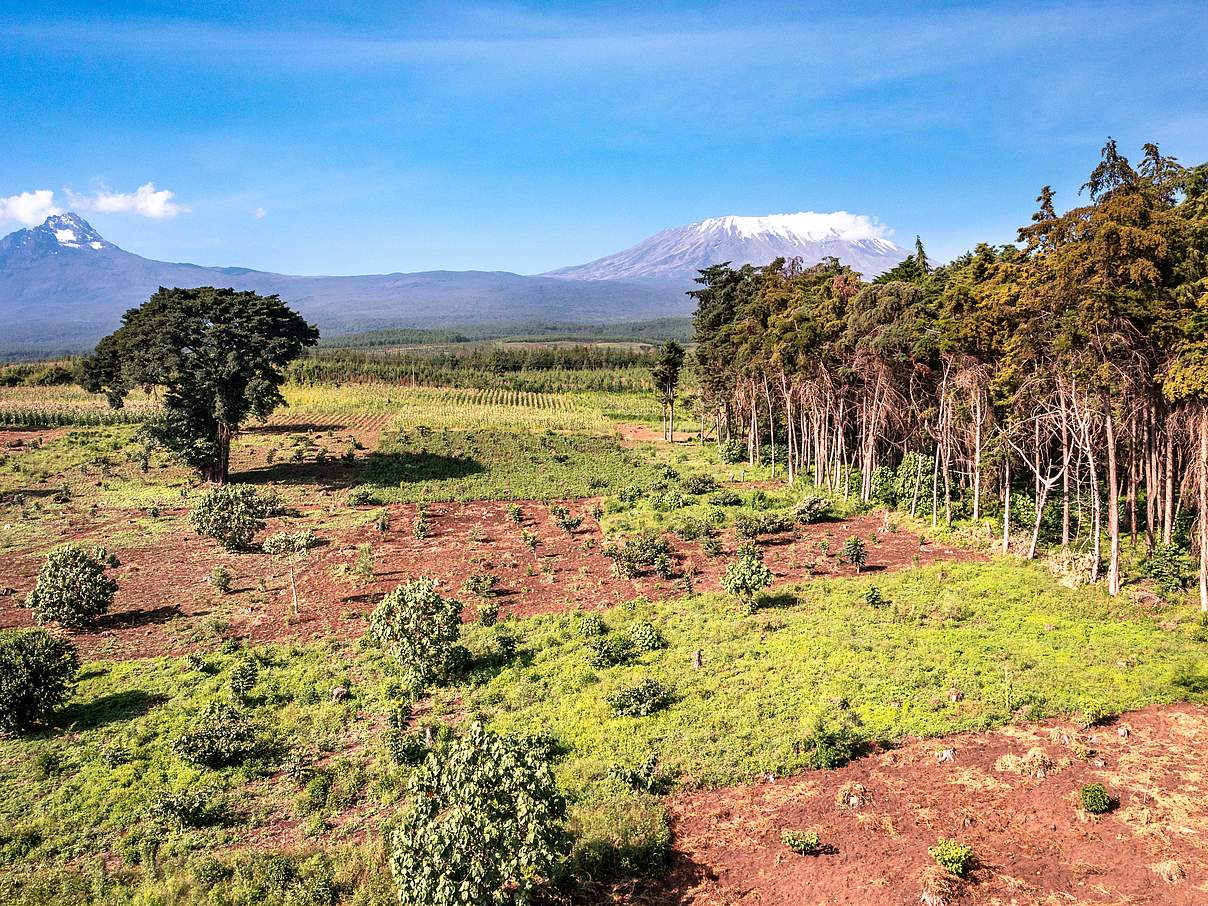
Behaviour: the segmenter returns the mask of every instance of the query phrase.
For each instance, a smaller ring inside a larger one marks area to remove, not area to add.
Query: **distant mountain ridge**
[[[532,276],[496,271],[437,271],[360,276],[293,276],[236,267],[210,267],[152,260],[130,253],[106,240],[76,213],[55,214],[40,225],[0,237],[0,353],[82,351],[119,325],[122,313],[144,302],[158,287],[217,285],[280,295],[327,335],[397,327],[430,328],[531,325],[542,323],[601,325],[686,316],[695,308],[687,293],[699,269],[720,262],[765,264],[778,257],[800,257],[810,264],[832,254],[869,276],[881,273],[905,258],[907,253],[879,235],[883,229],[865,218],[841,213],[825,215],[804,213],[757,218],[725,217],[664,231],[628,250],[585,265]]]
[[[724,216],[665,230],[624,251],[585,264],[551,271],[549,276],[586,281],[611,280],[691,280],[699,270],[726,260],[736,267],[746,264],[764,265],[778,258],[800,258],[807,266],[833,256],[870,279],[886,271],[902,261],[909,253],[886,238],[886,230],[870,218],[841,211],[829,213],[805,212],[759,216]]]

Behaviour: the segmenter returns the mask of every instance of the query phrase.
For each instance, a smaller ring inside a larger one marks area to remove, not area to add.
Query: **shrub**
[[[871,499],[890,508],[897,504],[897,476],[895,470],[885,466],[877,466],[871,476]]]
[[[702,553],[706,556],[712,558],[719,556],[722,552],[722,547],[721,543],[718,539],[709,537],[702,540],[701,545]]]
[[[652,570],[657,577],[664,580],[671,580],[674,576],[674,571],[673,562],[668,554],[664,553],[660,553],[654,559],[652,565]]]
[[[604,668],[626,664],[631,660],[632,647],[628,639],[616,639],[605,636],[598,636],[588,640],[586,644],[589,652],[588,663],[594,668]]]
[[[724,507],[741,505],[742,499],[741,494],[729,489],[721,489],[712,494],[708,499],[709,503],[714,506]]]
[[[747,451],[746,446],[743,441],[737,438],[732,438],[720,444],[719,451],[719,457],[723,463],[732,464],[737,464],[747,459]]]
[[[1165,595],[1172,596],[1184,588],[1186,579],[1192,568],[1191,563],[1185,552],[1176,544],[1155,543],[1153,550],[1142,564],[1142,572],[1154,581]]]
[[[375,524],[378,532],[382,534],[388,533],[391,522],[390,515],[388,510],[382,510],[377,517]]]
[[[651,497],[651,506],[655,511],[664,512],[676,510],[688,506],[691,502],[685,494],[677,489],[671,489],[662,494]]]
[[[177,791],[161,791],[152,798],[148,810],[148,817],[156,824],[164,827],[180,829],[204,827],[217,822],[221,818],[222,810],[220,804],[215,802],[216,790],[209,787],[190,786]]]
[[[696,496],[709,493],[718,489],[718,485],[716,481],[712,476],[705,474],[696,474],[684,477],[681,481],[680,484],[685,493]]]
[[[849,536],[844,543],[841,554],[841,559],[856,568],[857,573],[866,565],[866,549],[864,541],[856,536]]]
[[[1104,814],[1111,810],[1115,804],[1113,799],[1103,785],[1099,783],[1094,783],[1080,788],[1080,799],[1083,809],[1091,814]]]
[[[508,503],[506,507],[507,517],[518,526],[523,520],[523,514],[520,506],[514,503]]]
[[[573,533],[581,524],[583,520],[583,515],[571,515],[567,508],[559,505],[550,506],[550,513],[556,524],[568,533]]]
[[[222,565],[218,565],[212,570],[209,578],[209,582],[212,587],[221,594],[225,594],[229,592],[232,584],[233,577],[230,570]]]
[[[398,727],[388,727],[384,735],[385,744],[389,757],[394,764],[402,766],[416,766],[423,761],[429,750],[426,742],[422,734],[406,732]]]
[[[453,599],[446,599],[437,594],[434,581],[427,578],[418,578],[403,584],[385,596],[371,615],[369,634],[372,639],[390,648],[404,668],[411,673],[416,683],[421,685],[452,676],[456,670],[456,643],[460,636],[462,604]]]
[[[307,529],[295,532],[281,531],[269,536],[263,543],[262,548],[265,553],[276,556],[285,556],[305,552],[318,545],[318,539],[313,531]]]
[[[670,547],[666,539],[653,535],[642,535],[635,538],[626,539],[623,543],[610,542],[603,548],[602,553],[613,561],[615,571],[621,576],[632,578],[642,574],[647,569],[653,568],[659,565],[659,556],[665,557],[669,566]]]
[[[745,544],[739,548],[736,558],[729,565],[721,581],[722,587],[743,604],[748,613],[753,613],[756,609],[755,595],[774,581],[772,572],[763,562],[762,552],[753,544]]]
[[[671,690],[660,681],[647,677],[633,686],[619,690],[608,698],[608,702],[616,716],[627,717],[638,717],[647,716],[660,710],[670,704],[672,699]]]
[[[531,551],[535,551],[538,543],[538,536],[533,532],[527,529],[522,529],[520,533],[521,540]]]
[[[589,638],[604,635],[607,631],[607,627],[602,617],[597,614],[591,613],[581,615],[577,623],[577,631],[581,638]]]
[[[628,639],[634,649],[640,652],[648,652],[666,648],[667,644],[664,638],[650,622],[641,621],[633,624],[628,629]]]
[[[499,615],[499,606],[494,603],[483,603],[478,606],[477,613],[477,621],[480,625],[488,627],[493,626],[497,623]]]
[[[391,867],[402,901],[412,906],[460,906],[467,903],[495,906],[529,904],[542,886],[557,873],[571,846],[562,824],[566,808],[549,764],[536,749],[521,746],[489,732],[475,721],[460,740],[455,741],[438,757],[427,758],[413,776],[410,787],[411,808],[391,838]]]
[[[818,770],[830,770],[844,765],[862,749],[864,740],[860,721],[845,702],[839,701],[832,710],[820,712],[814,716],[809,730],[800,747],[808,767]]]
[[[463,586],[464,590],[482,597],[489,597],[494,595],[498,581],[498,576],[488,573],[474,573],[467,578]]]
[[[108,611],[117,589],[117,583],[105,574],[105,567],[117,563],[103,548],[96,548],[91,551],[76,543],[66,543],[50,550],[39,572],[35,586],[26,599],[26,606],[32,609],[37,623],[55,622],[67,628],[82,629],[93,625],[98,617]]]
[[[819,836],[815,831],[787,831],[782,831],[781,838],[782,843],[791,850],[801,855],[815,855],[821,852]]]
[[[964,878],[973,862],[974,853],[971,847],[950,839],[941,839],[933,846],[928,849],[929,854],[939,866],[954,875]]]
[[[712,526],[704,520],[695,518],[686,518],[676,525],[673,531],[679,538],[685,541],[690,541],[709,536],[713,531]]]
[[[637,769],[616,765],[611,766],[608,773],[609,777],[621,783],[632,790],[657,795],[663,795],[670,791],[672,779],[658,768],[658,758],[656,754],[650,754]]]
[[[740,514],[735,521],[735,527],[738,537],[746,539],[753,539],[763,534],[771,534],[787,530],[792,527],[792,520],[786,517],[770,513],[762,513],[758,514]]]
[[[374,562],[374,555],[372,545],[368,543],[364,543],[358,546],[358,552],[356,561],[351,571],[352,575],[361,583],[368,583],[373,580],[375,571]]]
[[[246,713],[228,704],[216,701],[210,704],[192,729],[184,733],[175,741],[173,748],[178,756],[192,763],[214,768],[238,764],[260,751],[257,727]]]
[[[887,603],[884,598],[878,587],[872,586],[865,591],[863,597],[865,602],[869,607],[878,608],[884,607]]]
[[[228,683],[229,690],[233,699],[238,702],[243,702],[256,684],[258,677],[258,668],[256,662],[249,657],[242,657],[231,668]]]
[[[226,549],[233,551],[245,551],[250,548],[255,535],[265,527],[267,516],[279,513],[280,505],[275,496],[258,494],[255,488],[249,485],[233,484],[211,489],[205,493],[190,513],[190,524],[199,535],[213,538]]]
[[[75,646],[68,640],[55,637],[43,629],[0,630],[0,734],[10,734],[46,720],[66,699],[70,683],[76,672],[79,664]]]
[[[798,521],[804,524],[814,523],[824,518],[831,511],[832,503],[829,498],[818,496],[806,496],[794,507],[794,514]]]

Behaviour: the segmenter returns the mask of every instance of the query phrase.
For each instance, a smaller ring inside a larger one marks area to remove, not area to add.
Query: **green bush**
[[[373,612],[370,619],[369,636],[392,651],[417,684],[422,685],[454,676],[459,666],[456,641],[460,638],[462,605],[456,600],[443,598],[435,591],[435,582],[428,578],[419,578],[404,583],[385,596]]]
[[[652,714],[668,706],[672,700],[671,690],[657,679],[647,677],[633,686],[619,690],[608,698],[608,702],[616,716],[625,717],[640,717]]]
[[[589,638],[605,634],[608,630],[603,618],[600,615],[593,613],[582,614],[578,620],[576,626],[577,631],[580,637],[585,638]]]
[[[706,556],[712,558],[719,556],[722,552],[722,544],[718,539],[709,537],[702,540],[701,545],[702,553]]]
[[[739,506],[742,504],[742,496],[738,493],[729,489],[721,489],[712,494],[707,500],[711,505],[720,507]]]
[[[651,623],[644,621],[640,621],[631,625],[628,630],[628,641],[637,652],[648,652],[658,650],[667,647],[665,639]]]
[[[684,477],[679,483],[684,492],[690,495],[698,496],[715,491],[718,487],[716,480],[711,476],[707,474],[695,474]]]
[[[747,612],[752,613],[756,610],[756,594],[774,581],[772,572],[763,562],[762,552],[753,544],[745,544],[738,549],[736,558],[729,565],[721,581],[722,587],[743,604]]]
[[[889,507],[895,507],[898,501],[897,490],[897,476],[895,470],[885,466],[879,466],[873,470],[871,478],[871,500]]]
[[[1188,577],[1192,570],[1191,560],[1178,545],[1173,544],[1155,543],[1152,551],[1142,564],[1142,572],[1154,581],[1165,595],[1170,596],[1176,594],[1184,588]]]
[[[653,568],[660,563],[659,558],[663,556],[669,564],[670,547],[666,539],[655,535],[646,534],[620,542],[612,541],[604,546],[602,553],[613,561],[614,568],[618,575],[631,578],[641,575],[645,571]]]
[[[797,520],[804,524],[814,523],[826,517],[832,509],[832,501],[828,498],[820,496],[807,496],[797,503],[794,509],[794,514]]]
[[[880,590],[877,586],[871,586],[865,592],[863,596],[865,603],[871,607],[876,608],[884,607],[887,603],[884,598]]]
[[[260,744],[257,727],[246,713],[226,703],[217,701],[210,704],[192,729],[181,735],[172,746],[178,756],[195,764],[215,768],[238,764],[259,752]]]
[[[757,514],[740,514],[735,520],[735,529],[738,537],[750,540],[764,534],[772,534],[788,530],[793,527],[793,520],[787,517],[772,513],[759,513]]]
[[[388,755],[394,764],[402,766],[414,766],[420,764],[427,755],[429,750],[425,739],[422,734],[407,732],[401,728],[392,726],[387,728],[384,735],[384,740]]]
[[[276,556],[286,556],[305,552],[317,546],[319,540],[313,531],[307,529],[294,532],[280,531],[266,538],[262,545],[262,549],[265,553]]]
[[[1083,809],[1090,814],[1104,814],[1111,810],[1115,803],[1105,787],[1100,782],[1081,787],[1080,794],[1080,799]]]
[[[782,843],[791,850],[801,855],[815,855],[821,852],[819,836],[815,831],[787,831],[782,831],[781,838]]]
[[[390,839],[391,865],[401,901],[411,906],[505,906],[522,906],[533,902],[538,892],[556,875],[571,847],[563,825],[565,806],[549,763],[538,752],[486,731],[480,722],[472,722],[464,736],[450,744],[438,757],[428,757],[413,775],[409,791],[411,807]]]
[[[153,797],[148,809],[148,817],[156,824],[163,827],[178,829],[204,827],[218,822],[222,818],[223,812],[222,806],[216,799],[217,791],[210,787],[191,786],[175,791],[162,791]]]
[[[954,875],[964,877],[972,866],[974,858],[974,853],[971,847],[950,839],[941,839],[933,846],[928,849],[929,854],[939,866]]]
[[[98,617],[107,612],[117,591],[117,583],[105,574],[105,566],[116,565],[116,560],[102,548],[87,549],[79,544],[71,542],[50,549],[39,572],[35,586],[26,599],[25,605],[32,609],[36,623],[54,622],[71,629],[84,629],[93,625]]]
[[[589,665],[596,668],[604,668],[626,664],[632,659],[632,646],[628,639],[615,639],[608,636],[598,636],[587,640],[586,644],[589,652],[588,661]]]
[[[480,604],[477,609],[477,622],[481,625],[487,627],[493,626],[497,623],[499,616],[499,607],[497,603],[490,602]]]
[[[739,438],[732,438],[720,444],[719,451],[719,457],[723,463],[732,464],[736,464],[742,462],[747,459],[747,448],[745,443]]]
[[[815,714],[810,724],[809,731],[799,747],[809,768],[820,770],[830,770],[844,765],[860,752],[864,745],[864,736],[860,721],[845,702],[838,702],[833,708]]]
[[[583,520],[583,515],[571,515],[565,506],[555,505],[550,507],[550,513],[555,523],[565,531],[572,534],[581,524]]]
[[[686,518],[679,522],[673,529],[675,535],[685,541],[693,541],[710,535],[713,531],[712,526],[703,519],[693,518]]]
[[[514,503],[508,503],[506,506],[507,517],[514,523],[518,525],[522,523],[523,519],[523,513],[520,506]]]
[[[495,595],[499,577],[490,573],[476,573],[470,575],[466,580],[463,587],[466,591],[481,597],[489,597]]]
[[[275,495],[261,495],[251,485],[232,484],[208,490],[197,503],[190,514],[190,524],[199,535],[213,538],[226,549],[233,551],[245,551],[250,549],[254,536],[265,527],[267,516],[278,514],[281,505]]]
[[[222,594],[228,593],[231,587],[233,578],[230,570],[222,564],[213,568],[209,578],[210,585],[217,591]]]
[[[258,667],[255,661],[249,657],[242,657],[232,665],[228,680],[228,687],[232,697],[235,701],[243,703],[258,680]]]
[[[42,629],[0,630],[0,734],[10,734],[45,721],[65,700],[79,664],[75,646],[68,640],[56,637]]]
[[[858,573],[866,564],[867,553],[864,541],[856,536],[849,536],[844,543],[841,554],[842,561],[856,567]]]
[[[634,791],[659,795],[664,795],[670,791],[673,779],[659,769],[657,754],[650,754],[637,769],[616,765],[611,766],[607,775]]]

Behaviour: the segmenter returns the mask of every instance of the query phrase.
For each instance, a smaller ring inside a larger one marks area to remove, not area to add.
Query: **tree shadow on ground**
[[[349,430],[348,425],[336,423],[301,423],[286,425],[264,425],[248,427],[243,434],[284,435],[324,433],[329,432],[345,432]]]
[[[55,723],[60,726],[69,726],[77,730],[90,730],[113,723],[129,720],[141,716],[168,700],[167,696],[147,692],[143,690],[126,690],[105,695],[88,702],[76,702],[59,711]]]
[[[95,628],[102,630],[135,628],[149,625],[165,623],[180,615],[181,611],[178,605],[163,605],[154,609],[116,612],[106,614],[97,620]]]
[[[392,485],[396,486],[404,482],[408,483],[466,478],[486,472],[486,467],[478,460],[465,456],[450,456],[425,452],[411,452],[391,453],[373,452],[367,459],[363,481],[368,484]]]
[[[277,483],[293,485],[310,485],[329,490],[349,487],[357,483],[364,468],[364,461],[348,461],[338,458],[320,462],[294,462],[284,461],[265,466],[231,472],[230,481],[253,484]]]

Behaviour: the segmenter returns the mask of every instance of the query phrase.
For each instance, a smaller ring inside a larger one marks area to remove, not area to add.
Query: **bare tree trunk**
[[[1107,443],[1108,499],[1108,526],[1110,551],[1108,573],[1108,591],[1113,597],[1119,594],[1121,581],[1120,568],[1119,483],[1117,456],[1117,447],[1114,418],[1112,411],[1111,401],[1105,399],[1105,431]]]
[[[1174,444],[1173,433],[1167,424],[1165,433],[1166,435],[1164,481],[1164,505],[1162,529],[1162,539],[1164,544],[1171,544],[1174,520],[1174,487],[1175,483],[1174,464]]]
[[[1208,407],[1201,406],[1198,419],[1199,427],[1199,451],[1198,474],[1199,498],[1199,545],[1200,549],[1199,564],[1199,586],[1201,609],[1202,613],[1208,614]]]
[[[1008,451],[1004,458],[1003,505],[1002,553],[1006,553],[1009,549],[1010,529],[1011,484],[1010,475],[1010,455]]]
[[[973,495],[973,520],[976,524],[980,519],[982,432],[981,395],[979,391],[974,393],[973,408],[975,422],[974,431]]]

